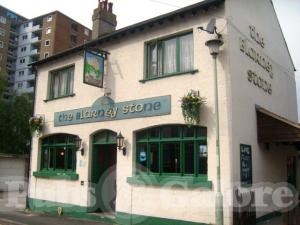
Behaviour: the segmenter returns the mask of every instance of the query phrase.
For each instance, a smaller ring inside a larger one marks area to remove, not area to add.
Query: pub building
[[[32,141],[29,199],[30,208],[38,211],[55,212],[125,224],[237,224],[239,220],[240,202],[246,196],[251,195],[251,202],[246,206],[251,211],[243,218],[249,221],[259,221],[276,215],[285,210],[270,200],[277,193],[275,187],[289,183],[294,186],[293,193],[300,189],[299,156],[300,126],[297,122],[297,110],[294,66],[271,1],[225,0],[205,0],[193,5],[117,30],[117,22],[112,3],[101,1],[93,13],[93,40],[82,45],[41,60],[31,64],[37,72],[35,90],[34,118],[38,121]],[[272,188],[273,192],[263,193],[256,191],[259,186]],[[211,43],[215,43],[219,49],[212,49]]]

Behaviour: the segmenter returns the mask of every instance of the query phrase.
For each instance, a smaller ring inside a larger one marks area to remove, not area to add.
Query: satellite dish
[[[215,27],[216,23],[216,18],[212,18],[207,25],[206,29],[205,29],[202,27],[198,27],[199,30],[205,31],[210,34],[214,34],[215,32],[217,35],[216,29],[216,25]]]
[[[215,28],[216,23],[216,19],[214,18],[212,18],[207,25],[206,31],[211,34],[214,34],[215,30],[216,26]]]

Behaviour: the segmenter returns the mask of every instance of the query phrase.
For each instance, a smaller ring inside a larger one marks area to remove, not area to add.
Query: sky
[[[97,7],[98,0],[27,0],[1,0],[0,3],[2,6],[6,7],[19,14],[28,18],[33,18],[52,11],[58,10],[84,25],[90,28],[92,27],[92,22],[91,18],[93,9]],[[201,0],[109,0],[114,3],[113,10],[117,17],[118,24],[117,29],[163,14],[180,8],[189,5],[199,2]],[[296,74],[298,105],[298,116],[300,119],[300,37],[300,0],[273,0],[274,6],[293,60],[295,66],[297,70]]]

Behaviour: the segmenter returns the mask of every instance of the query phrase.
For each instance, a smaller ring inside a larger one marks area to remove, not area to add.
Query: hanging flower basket
[[[201,97],[198,91],[191,90],[189,93],[181,98],[181,103],[182,113],[186,124],[193,125],[198,125],[200,121],[200,110],[202,105],[205,104],[206,100],[204,97]]]
[[[36,117],[31,117],[29,120],[29,126],[31,133],[32,133],[36,132],[38,136],[41,134],[44,124],[44,120],[42,116],[34,116]]]

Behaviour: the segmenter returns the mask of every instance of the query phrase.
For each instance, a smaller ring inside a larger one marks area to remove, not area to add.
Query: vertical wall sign
[[[94,86],[102,88],[103,86],[104,66],[104,56],[88,51],[85,51],[84,54],[84,83]]]
[[[241,185],[244,186],[251,186],[252,184],[252,155],[251,146],[249,145],[240,144],[240,163],[241,171],[240,169],[241,175]]]

